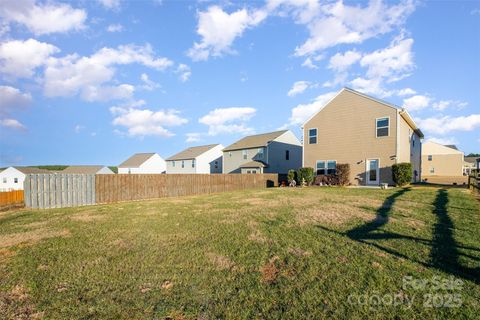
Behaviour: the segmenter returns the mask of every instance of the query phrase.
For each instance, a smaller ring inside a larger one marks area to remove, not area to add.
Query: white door
[[[370,185],[378,185],[379,183],[379,159],[367,159],[366,164],[366,172],[367,184]]]

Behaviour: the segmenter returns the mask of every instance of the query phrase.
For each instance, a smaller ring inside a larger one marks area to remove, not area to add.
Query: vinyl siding
[[[397,143],[396,138],[397,113],[396,109],[348,91],[344,90],[334,99],[304,125],[304,166],[316,168],[316,160],[336,160],[337,164],[342,163],[350,163],[350,183],[365,185],[366,177],[366,159],[380,159],[380,182],[392,184],[391,166],[395,163],[395,159]],[[376,118],[389,117],[389,136],[376,138]],[[317,144],[309,144],[308,131],[312,128],[317,128]]]

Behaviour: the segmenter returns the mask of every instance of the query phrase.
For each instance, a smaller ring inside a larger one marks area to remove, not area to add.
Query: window
[[[316,144],[317,142],[317,130],[316,128],[314,129],[309,129],[309,144]]]
[[[432,155],[428,155],[428,157],[427,155],[428,161],[432,161]]]
[[[335,174],[336,172],[336,161],[327,161],[327,174]]]
[[[430,171],[429,171],[432,175],[433,173],[434,175],[435,171],[434,167],[430,167]]]
[[[7,183],[7,178],[5,176],[3,179],[3,183]]]
[[[290,156],[289,150],[286,150],[285,155],[285,159],[288,160],[289,160]]]
[[[192,159],[192,168],[195,168],[195,159]]]
[[[18,178],[14,178],[14,183],[18,183]]]
[[[172,167],[175,167],[175,161],[172,161]]]
[[[388,136],[389,134],[389,118],[387,117],[385,118],[380,118],[376,119],[376,135],[377,137],[381,137]]]
[[[316,171],[317,175],[322,175],[326,173],[325,166],[325,161],[317,161],[316,167]]]
[[[258,159],[263,159],[264,157],[264,150],[263,148],[259,148],[258,151],[258,155],[257,153]]]
[[[246,172],[247,174],[251,174],[251,170],[247,170]]]
[[[242,152],[243,156],[243,159],[247,159],[248,155],[248,150],[243,150]]]
[[[214,164],[215,169],[218,169],[218,161],[215,161]]]
[[[415,140],[416,139],[412,138],[412,146],[415,147]]]
[[[233,156],[232,155],[232,152],[229,152],[229,157]]]
[[[186,161],[182,160],[181,165],[182,169],[183,168],[185,167],[185,162]]]
[[[256,174],[257,173],[256,170],[252,170],[252,174]]]

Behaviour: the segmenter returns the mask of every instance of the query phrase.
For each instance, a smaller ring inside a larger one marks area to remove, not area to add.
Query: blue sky
[[[114,0],[63,2],[58,1],[6,0],[0,5],[0,165],[69,164],[96,164],[117,165],[135,152],[157,152],[165,158],[188,146],[211,143],[230,144],[244,135],[288,128],[301,137],[300,125],[345,85],[408,109],[429,140],[456,144],[465,152],[480,152],[480,1],[380,1],[360,2],[346,1],[284,0],[238,2],[234,1],[129,1]]]

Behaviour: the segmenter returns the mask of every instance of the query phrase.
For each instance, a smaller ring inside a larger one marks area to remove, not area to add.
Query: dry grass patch
[[[104,215],[95,214],[95,212],[93,211],[84,211],[86,212],[81,212],[70,216],[70,219],[75,221],[82,222],[92,222],[106,219],[106,216]]]
[[[298,257],[303,257],[312,255],[312,253],[311,251],[307,251],[297,247],[292,247],[294,248],[288,248],[288,250],[287,250],[289,253],[294,255]]]
[[[219,270],[228,270],[232,269],[235,265],[235,263],[229,258],[225,256],[213,252],[209,252],[205,254],[207,257],[215,267]]]
[[[270,239],[263,234],[260,230],[258,224],[258,222],[250,220],[251,221],[248,221],[247,225],[251,230],[251,232],[248,237],[249,240],[261,243],[267,243],[271,241],[271,239]]]
[[[361,209],[350,205],[351,204],[335,203],[327,203],[323,205],[311,208],[305,207],[295,209],[297,223],[303,226],[315,223],[323,223],[337,225],[345,223],[354,218],[359,218],[366,221],[372,218],[372,214]]]
[[[35,243],[44,239],[60,237],[66,237],[70,235],[70,231],[66,229],[60,230],[54,230],[46,228],[39,228],[35,230],[15,233],[10,234],[0,235],[0,247],[8,247],[17,245],[23,243]]]
[[[0,292],[0,319],[40,319],[44,317],[43,312],[37,312],[35,306],[31,301],[29,291],[28,289],[21,285],[17,285],[7,292]]]

